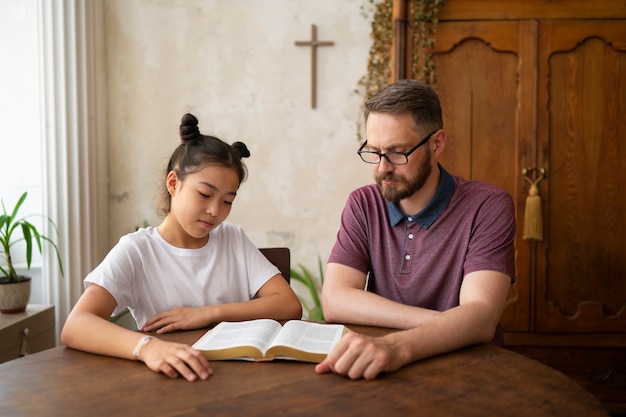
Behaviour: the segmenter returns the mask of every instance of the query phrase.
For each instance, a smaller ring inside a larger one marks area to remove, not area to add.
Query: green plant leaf
[[[59,268],[61,276],[64,276],[64,272],[59,250],[57,246],[52,240],[47,237],[42,235],[41,238],[46,241],[54,248],[57,259],[58,265],[59,263]]]
[[[308,319],[324,321],[324,319],[318,287],[316,280],[309,270],[303,264],[298,264],[298,269],[291,269],[291,278],[295,281],[299,282],[307,288],[311,296],[313,303],[311,307],[300,297],[298,297],[303,307],[307,312]],[[323,283],[324,278],[323,273],[323,265],[320,257],[318,255],[318,265],[320,281],[320,288]]]
[[[16,206],[15,206],[11,216],[11,219],[15,219],[19,210],[19,209],[26,198],[27,196],[27,192],[24,192],[16,204]]]
[[[32,258],[32,242],[31,229],[28,223],[24,221],[21,225],[22,230],[23,238],[26,244],[26,258],[27,268],[30,269]],[[38,246],[41,252],[41,247],[40,242]]]
[[[31,267],[34,238],[39,253],[43,254],[42,240],[44,240],[52,246],[56,255],[62,277],[64,274],[62,263],[58,247],[50,238],[41,234],[35,225],[29,222],[27,218],[33,216],[38,216],[48,221],[58,235],[58,229],[55,223],[48,217],[43,215],[35,214],[30,215],[23,218],[18,218],[19,210],[27,196],[27,192],[24,192],[18,200],[10,215],[8,215],[4,201],[0,198],[0,203],[2,207],[2,213],[0,216],[0,243],[2,251],[2,256],[6,260],[6,265],[0,268],[0,272],[11,281],[18,281],[17,273],[13,265],[11,254],[11,249],[17,242],[25,241],[25,254],[27,269]],[[19,227],[21,231],[21,237],[13,235]]]

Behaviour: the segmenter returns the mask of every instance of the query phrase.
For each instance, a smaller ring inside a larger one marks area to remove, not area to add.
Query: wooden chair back
[[[272,247],[270,248],[260,248],[260,250],[267,259],[279,269],[282,275],[287,281],[289,284],[290,280],[290,249],[285,247]]]

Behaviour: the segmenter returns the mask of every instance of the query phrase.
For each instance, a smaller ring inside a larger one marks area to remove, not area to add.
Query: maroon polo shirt
[[[368,290],[389,299],[408,305],[443,311],[459,305],[459,293],[464,276],[474,271],[489,270],[501,272],[511,277],[511,282],[515,282],[514,241],[516,228],[514,206],[511,196],[504,190],[480,181],[465,180],[460,177],[452,176],[440,166],[441,178],[435,194],[427,206],[421,212],[410,215],[403,213],[398,206],[385,200],[375,184],[365,186],[351,192],[341,217],[341,224],[334,247],[329,258],[329,262],[342,264],[358,270],[368,275]]]

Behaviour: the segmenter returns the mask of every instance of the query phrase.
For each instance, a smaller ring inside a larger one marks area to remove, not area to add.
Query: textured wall
[[[190,111],[199,118],[201,132],[215,135],[229,142],[240,140],[247,144],[252,155],[247,161],[250,177],[242,186],[228,220],[240,224],[258,246],[289,246],[292,250],[292,267],[300,263],[316,271],[318,254],[325,263],[334,241],[342,208],[350,190],[372,181],[371,169],[357,158],[357,128],[363,96],[355,92],[359,78],[365,74],[370,40],[370,19],[362,15],[362,7],[370,7],[366,0],[107,0],[104,9],[107,65],[110,192],[110,240],[113,245],[120,236],[145,223],[155,225],[161,222],[155,211],[157,191],[169,156],[178,143],[178,127],[181,115]],[[317,24],[319,40],[333,41],[335,46],[318,48],[317,109],[310,108],[311,48],[295,46],[294,41],[311,39],[311,24]]]

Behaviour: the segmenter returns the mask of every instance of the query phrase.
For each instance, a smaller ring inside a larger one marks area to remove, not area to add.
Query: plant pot
[[[31,290],[31,277],[20,277],[20,281],[14,282],[9,282],[0,280],[0,313],[5,314],[12,314],[24,312],[29,301]]]

